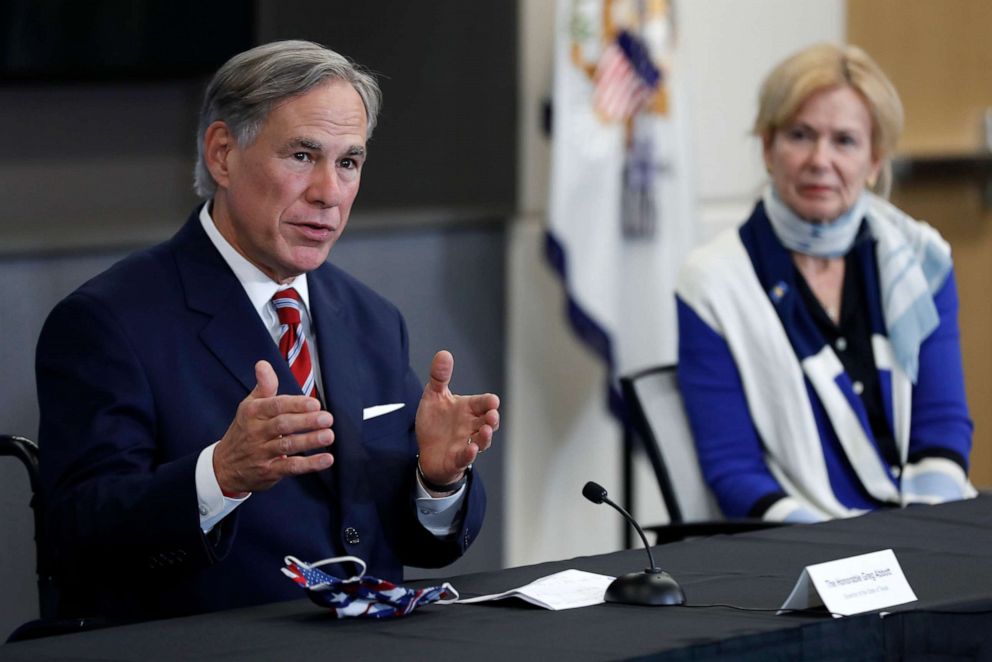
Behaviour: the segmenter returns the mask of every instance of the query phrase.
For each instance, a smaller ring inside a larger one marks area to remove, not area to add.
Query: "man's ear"
[[[203,152],[206,166],[218,187],[227,188],[230,180],[229,161],[231,153],[236,146],[236,142],[226,123],[219,120],[212,123],[207,129],[204,135]]]

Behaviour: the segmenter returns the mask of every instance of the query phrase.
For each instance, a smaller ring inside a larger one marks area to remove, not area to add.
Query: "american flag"
[[[621,31],[615,40],[605,50],[597,65],[594,75],[595,88],[593,98],[595,109],[607,121],[622,121],[631,117],[645,105],[660,83],[661,73],[651,60],[647,49],[641,41],[627,31]]]

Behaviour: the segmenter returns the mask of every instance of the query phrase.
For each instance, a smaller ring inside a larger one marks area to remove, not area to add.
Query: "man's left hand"
[[[491,393],[463,396],[453,394],[449,388],[454,362],[450,352],[442,350],[435,355],[432,362],[429,381],[425,387],[416,415],[416,431],[420,454],[420,469],[429,481],[441,485],[455,483],[463,477],[468,466],[473,463],[478,455],[490,447],[494,432],[499,428],[499,397]]]

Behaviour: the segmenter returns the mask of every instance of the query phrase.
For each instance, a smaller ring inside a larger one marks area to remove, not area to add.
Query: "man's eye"
[[[310,153],[304,152],[297,152],[292,155],[295,160],[302,162],[307,162],[311,161]]]

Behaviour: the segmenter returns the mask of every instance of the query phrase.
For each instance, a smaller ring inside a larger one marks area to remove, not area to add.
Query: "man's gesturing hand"
[[[241,494],[268,489],[285,476],[302,474],[326,469],[334,462],[331,453],[320,453],[307,456],[296,455],[303,452],[328,446],[334,441],[334,433],[330,428],[334,419],[329,412],[321,410],[319,400],[306,396],[277,395],[278,379],[272,366],[267,361],[259,361],[255,366],[257,384],[250,394],[240,403],[234,420],[215,448],[213,458],[213,468],[219,484],[225,494]]]
[[[453,357],[448,351],[440,351],[434,357],[431,367],[430,378],[424,390],[417,412],[415,426],[420,454],[420,467],[426,478],[433,483],[444,485],[456,482],[463,476],[467,467],[475,461],[477,455],[490,447],[495,430],[499,427],[499,398],[494,394],[462,396],[452,394],[449,387],[453,370]]]

